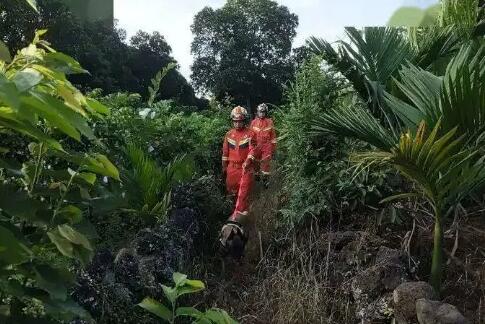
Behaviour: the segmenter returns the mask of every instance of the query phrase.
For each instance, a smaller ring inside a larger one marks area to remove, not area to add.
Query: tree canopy
[[[119,91],[126,91],[139,93],[143,96],[148,96],[147,90],[152,77],[165,66],[172,62],[177,63],[171,55],[171,48],[162,35],[157,32],[150,34],[140,31],[131,38],[129,43],[126,42],[126,32],[116,27],[112,27],[101,22],[97,23],[82,22],[62,3],[56,0],[44,0],[38,1],[38,7],[39,13],[34,12],[28,5],[21,1],[15,0],[6,0],[0,2],[0,39],[5,42],[13,53],[30,43],[36,29],[47,29],[46,39],[51,42],[56,49],[74,57],[91,74],[70,76],[70,80],[84,90],[100,88],[107,93]],[[173,99],[184,105],[201,107],[205,105],[204,101],[196,98],[194,90],[183,76],[174,68],[161,84],[160,99]]]
[[[270,0],[229,0],[221,9],[206,7],[197,14],[191,27],[194,37],[191,48],[192,53],[195,57],[191,75],[195,88],[203,92],[211,92],[218,100],[230,95],[236,103],[253,106],[261,102],[280,103],[282,95],[282,86],[293,76],[293,66],[291,58],[292,41],[296,35],[296,28],[298,24],[298,17],[290,12],[288,8]]]

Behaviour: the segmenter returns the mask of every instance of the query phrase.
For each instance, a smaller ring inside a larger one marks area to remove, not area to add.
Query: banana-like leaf
[[[147,297],[140,303],[138,305],[158,317],[170,322],[172,321],[172,313],[166,306],[155,300]]]

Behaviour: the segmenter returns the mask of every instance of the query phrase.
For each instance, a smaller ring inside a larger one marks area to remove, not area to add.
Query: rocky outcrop
[[[109,250],[102,250],[97,252],[90,265],[80,273],[78,280],[79,286],[73,291],[73,296],[95,319],[108,318],[115,323],[127,323],[136,322],[151,323],[145,311],[134,306],[146,296],[161,298],[163,294],[162,285],[170,283],[173,273],[187,268],[188,263],[194,254],[195,248],[194,242],[199,234],[199,214],[193,209],[187,207],[173,210],[166,224],[153,228],[143,229],[137,233],[133,241],[114,255]]]
[[[392,309],[392,292],[396,287],[407,279],[406,267],[403,256],[400,251],[381,246],[375,256],[375,261],[367,268],[359,272],[351,281],[351,289],[352,295],[356,303],[356,313],[358,318],[364,322],[371,322],[377,320],[383,320],[389,317],[390,310]]]

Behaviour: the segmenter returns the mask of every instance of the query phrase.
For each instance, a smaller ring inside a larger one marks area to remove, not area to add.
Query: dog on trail
[[[235,261],[240,261],[244,255],[245,246],[248,240],[248,236],[242,224],[234,221],[227,221],[223,226],[221,230],[219,239],[220,243],[220,252],[222,257],[231,256]]]

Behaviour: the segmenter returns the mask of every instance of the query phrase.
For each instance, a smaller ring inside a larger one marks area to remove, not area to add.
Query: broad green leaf
[[[20,104],[19,97],[19,93],[14,83],[9,80],[2,74],[0,74],[0,106],[3,104],[11,107],[15,110],[18,111]]]
[[[62,145],[59,142],[48,136],[38,129],[31,124],[26,122],[10,118],[9,115],[7,119],[4,109],[2,112],[2,107],[0,107],[0,126],[2,126],[11,129],[20,133],[31,137],[50,146],[52,148],[58,151],[63,151]]]
[[[21,171],[23,176],[23,179],[22,179],[27,186],[30,186],[34,180],[35,175],[36,167],[33,162],[29,161],[30,162],[23,163]]]
[[[67,135],[79,141],[80,141],[80,135],[72,121],[66,118],[66,113],[69,109],[58,100],[47,95],[43,94],[38,94],[34,95],[24,96],[21,99],[23,108],[28,109],[33,113],[37,113],[53,126],[57,128]],[[49,98],[52,100],[44,100]]]
[[[178,307],[176,310],[176,316],[189,316],[198,319],[202,317],[203,315],[203,313],[193,307]]]
[[[4,264],[19,264],[29,260],[31,255],[31,251],[13,235],[13,233],[6,228],[0,225],[0,262]]]
[[[36,43],[40,41],[43,35],[44,35],[49,31],[46,29],[40,29],[35,31],[33,43]]]
[[[205,288],[203,287],[197,287],[189,286],[185,285],[187,286],[178,287],[174,288],[176,289],[177,297],[181,296],[185,294],[190,294],[202,291]]]
[[[18,91],[23,92],[30,89],[38,84],[42,81],[43,77],[38,71],[31,68],[27,68],[25,69],[17,72],[12,79],[12,80],[15,84],[18,90]]]
[[[105,115],[109,114],[109,110],[108,107],[107,107],[96,100],[90,98],[86,98],[86,101],[89,108],[93,111],[97,113]]]
[[[55,317],[63,319],[68,322],[76,318],[91,319],[90,314],[78,304],[74,301],[72,299],[68,299],[64,301],[50,299],[49,297],[41,299],[44,304],[45,309],[47,314]]]
[[[84,235],[80,233],[70,226],[66,224],[62,224],[64,225],[59,225],[57,228],[60,234],[66,239],[72,243],[75,244],[79,245],[83,247],[88,250],[92,251],[92,249],[91,245],[89,241]]]
[[[86,266],[91,260],[94,254],[94,253],[92,249],[87,249],[80,245],[75,245],[73,246],[74,250],[74,256],[80,261],[83,266]]]
[[[237,322],[229,316],[227,312],[223,310],[217,308],[214,308],[207,310],[204,315],[204,318],[209,320],[217,324],[236,324]]]
[[[173,275],[173,280],[176,286],[180,286],[184,284],[187,279],[187,275],[176,272],[174,272]]]
[[[162,288],[164,293],[167,298],[172,304],[175,303],[176,300],[178,296],[176,288],[169,287],[164,285],[162,285]]]
[[[9,63],[11,62],[11,58],[10,53],[8,48],[4,42],[0,41],[0,61],[5,61],[3,62]]]
[[[93,186],[96,181],[97,176],[93,173],[85,172],[81,172],[76,175],[76,177],[78,177],[82,179]]]
[[[69,56],[65,54],[58,52],[55,52],[46,54],[44,59],[47,66],[52,69],[56,71],[61,72],[65,74],[69,74],[88,73],[87,71],[82,68],[80,64],[76,60]]]
[[[66,283],[70,283],[74,280],[72,276],[67,269],[55,269],[47,265],[41,265],[43,264],[34,266],[34,271],[36,275],[36,285],[40,288],[46,290],[51,296],[51,298],[63,301],[65,301],[67,297],[67,290]]]
[[[72,205],[68,205],[60,209],[57,215],[71,224],[76,224],[82,221],[82,211],[78,208],[77,207]]]
[[[47,234],[50,239],[52,243],[54,243],[59,251],[64,255],[71,258],[74,258],[74,250],[73,246],[70,241],[65,238],[60,234],[58,229],[56,227],[56,229],[49,232]]]
[[[165,306],[159,302],[151,298],[146,297],[141,303],[138,304],[138,305],[153,314],[167,321],[171,322],[172,320],[172,312]]]
[[[85,158],[81,166],[87,170],[103,175],[108,176],[117,180],[120,180],[119,176],[119,172],[115,166],[107,159],[107,157],[101,154],[95,154],[91,157],[89,156]]]
[[[47,205],[44,203],[30,197],[27,192],[12,185],[0,184],[0,208],[7,214],[14,217],[18,217],[20,219],[35,222],[39,222],[43,223],[43,220],[38,216],[38,212],[42,210],[47,210]]]
[[[205,289],[205,285],[202,281],[198,280],[186,280],[184,284],[193,288],[201,289]]]

